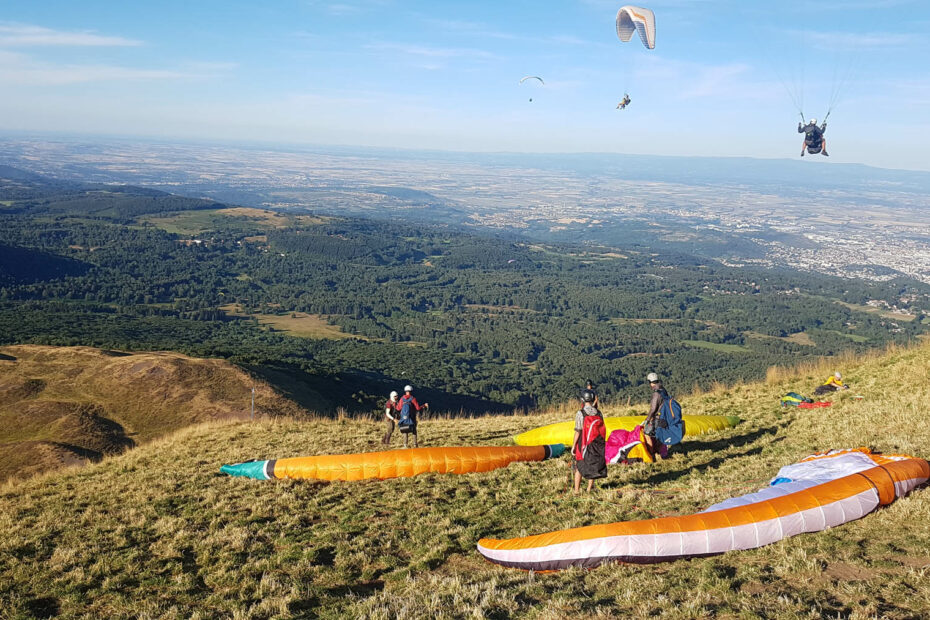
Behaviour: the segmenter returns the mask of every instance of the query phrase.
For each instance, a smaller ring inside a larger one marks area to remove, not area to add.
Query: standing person
[[[396,419],[393,414],[396,410],[399,395],[396,391],[392,391],[389,396],[389,400],[385,404],[385,434],[382,440],[382,445],[390,445],[392,433],[393,433]]]
[[[644,444],[652,455],[656,455],[658,443],[656,439],[656,427],[659,422],[658,417],[663,403],[670,398],[668,393],[665,389],[657,373],[652,372],[647,375],[647,379],[653,392],[649,410],[643,424]]]
[[[599,409],[599,399],[594,386],[593,382],[589,379],[586,381],[586,385],[585,389],[592,392],[594,395],[594,400],[592,404],[594,408]]]
[[[593,405],[597,395],[591,390],[582,391],[581,399],[584,404],[581,410],[576,413],[574,441],[573,440],[574,472],[573,494],[579,494],[582,477],[588,481],[587,492],[591,492],[595,479],[607,477],[607,467],[605,455],[606,439],[606,428],[601,412]]]
[[[412,394],[413,390],[412,386],[406,385],[404,388],[404,395],[397,401],[396,410],[399,415],[398,428],[404,436],[404,448],[408,448],[408,436],[413,434],[414,447],[418,447],[417,426],[417,415],[421,409],[430,408],[428,403],[420,405]]]

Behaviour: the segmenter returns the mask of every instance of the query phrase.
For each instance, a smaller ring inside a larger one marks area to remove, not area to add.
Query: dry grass
[[[303,411],[263,382],[255,379],[223,360],[197,359],[169,352],[128,354],[85,347],[53,347],[24,345],[0,347],[0,469],[0,479],[53,468],[123,451],[127,447],[146,442],[194,423],[219,419],[249,417],[251,402],[251,387],[255,385],[257,411],[272,415],[300,415]]]
[[[253,317],[261,324],[296,337],[335,340],[353,338],[369,340],[365,337],[343,332],[340,326],[328,324],[326,315],[312,314],[300,312],[293,312],[281,315],[256,313],[252,314],[245,314],[241,306],[237,304],[228,304],[219,308],[231,316]]]
[[[260,324],[268,326],[275,330],[284,332],[296,337],[319,339],[328,339],[365,338],[346,333],[338,326],[330,325],[322,315],[308,314],[299,312],[283,315],[257,314],[251,315],[258,320]]]
[[[815,451],[871,443],[876,449],[930,456],[930,433],[923,410],[930,397],[930,342],[914,348],[812,364],[796,370],[772,369],[766,383],[731,386],[681,398],[687,414],[739,414],[745,424],[718,434],[691,439],[675,457],[652,466],[615,467],[591,496],[576,498],[566,494],[567,462],[519,463],[495,472],[354,483],[264,482],[215,476],[220,464],[250,459],[379,449],[380,423],[357,420],[204,423],[86,468],[8,485],[0,490],[0,617],[64,616],[69,617],[213,618],[366,617],[378,618],[643,617],[921,618],[930,616],[930,519],[930,494],[924,489],[860,520],[823,532],[800,536],[761,549],[651,566],[608,565],[594,570],[539,575],[488,565],[474,550],[481,536],[508,537],[579,525],[693,512],[724,498],[758,488],[782,466]],[[571,417],[573,404],[540,415],[422,421],[420,438],[431,445],[507,445],[514,433]],[[833,408],[781,411],[776,399],[787,390],[808,392],[838,367],[864,400],[838,393]],[[607,415],[629,414],[628,407],[613,407]]]

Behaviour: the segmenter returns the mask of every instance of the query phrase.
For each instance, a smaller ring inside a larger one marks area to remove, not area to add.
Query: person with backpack
[[[595,479],[607,477],[607,466],[605,454],[606,440],[606,427],[602,414],[594,405],[596,394],[591,390],[585,389],[580,396],[584,406],[576,414],[573,447],[573,467],[574,471],[573,490],[574,495],[579,493],[582,478],[588,480],[587,492],[591,492]]]
[[[418,447],[417,426],[417,415],[421,409],[428,408],[430,404],[426,403],[421,406],[413,395],[413,387],[407,384],[404,388],[404,395],[397,401],[396,410],[398,414],[398,429],[404,436],[404,448],[408,448],[408,436],[412,434],[413,436],[414,447]]]
[[[392,414],[396,411],[399,394],[395,391],[390,392],[389,399],[385,404],[385,434],[382,440],[382,445],[390,445],[392,435],[394,430],[396,419]]]
[[[670,399],[668,392],[665,389],[657,373],[652,372],[647,375],[647,380],[653,392],[649,410],[643,425],[644,444],[651,454],[655,455],[657,452],[656,430],[663,421],[659,419],[660,410],[664,402]]]

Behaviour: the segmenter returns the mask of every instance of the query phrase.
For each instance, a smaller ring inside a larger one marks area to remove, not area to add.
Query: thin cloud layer
[[[118,36],[106,36],[87,31],[62,31],[34,25],[4,22],[0,22],[0,47],[117,47],[140,46],[143,42]]]

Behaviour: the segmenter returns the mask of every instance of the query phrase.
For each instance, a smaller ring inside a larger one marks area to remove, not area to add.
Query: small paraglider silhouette
[[[525,76],[519,80],[519,83],[522,84],[526,81],[529,80],[537,80],[541,83],[539,84],[545,85],[545,83],[542,79],[541,77],[535,76]],[[533,97],[529,98],[529,102],[533,101]]]

